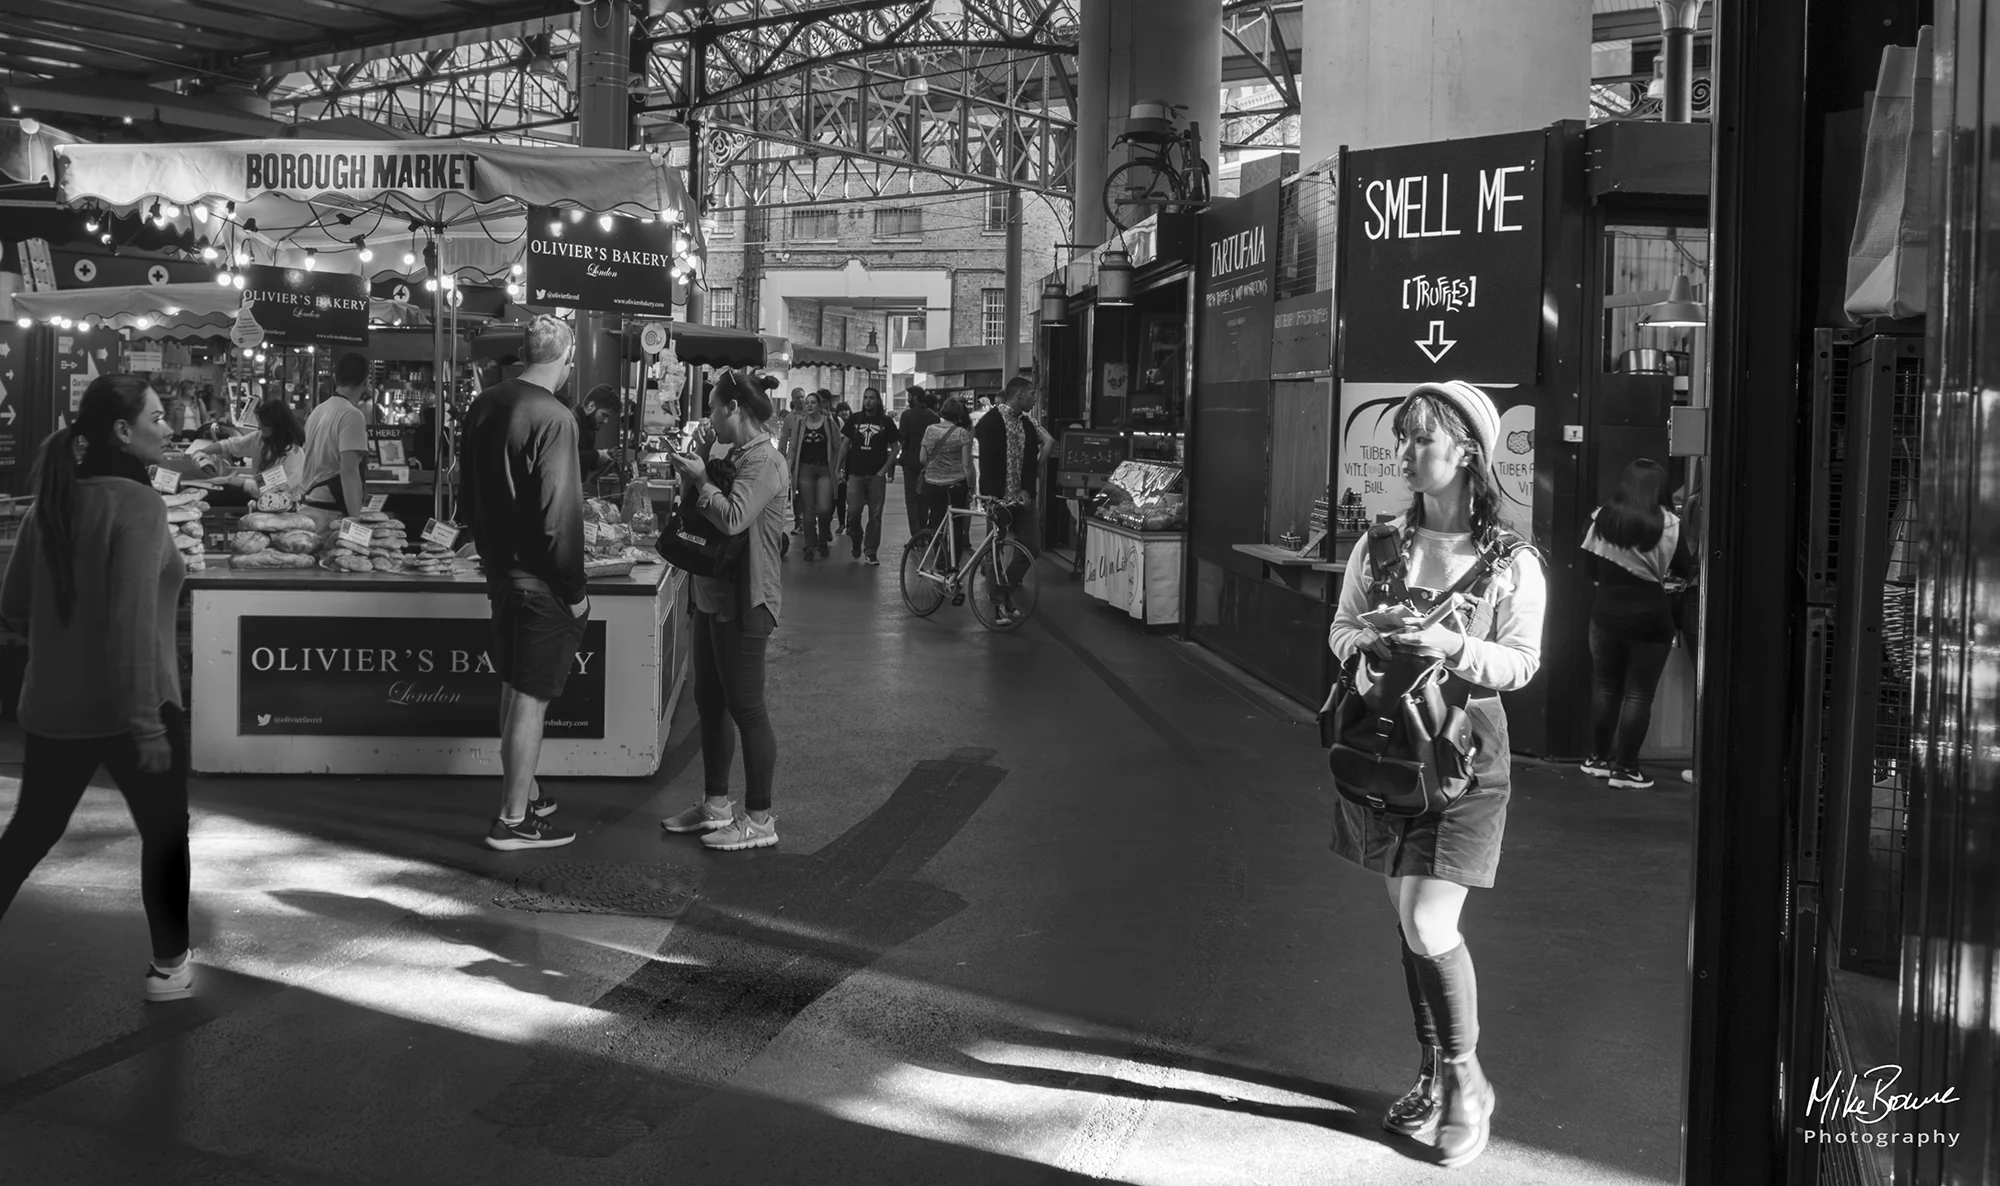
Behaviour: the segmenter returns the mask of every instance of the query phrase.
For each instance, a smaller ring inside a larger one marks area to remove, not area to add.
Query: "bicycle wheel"
[[[1016,540],[1004,540],[993,551],[980,558],[973,579],[970,599],[975,617],[990,631],[1011,632],[1033,614],[1039,599],[1039,579],[1032,553]]]
[[[912,539],[904,550],[899,573],[901,596],[907,608],[917,616],[928,617],[942,605],[945,599],[945,592],[941,583],[920,573],[920,569],[934,537],[930,534],[922,534]]]
[[[1129,229],[1169,204],[1181,200],[1182,179],[1159,158],[1141,158],[1119,166],[1108,176],[1103,193],[1105,212],[1120,233]]]

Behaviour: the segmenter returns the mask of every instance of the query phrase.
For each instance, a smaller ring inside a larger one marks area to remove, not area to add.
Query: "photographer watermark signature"
[[[1899,1064],[1881,1064],[1855,1076],[1838,1071],[1824,1087],[1816,1076],[1806,1102],[1807,1127],[1802,1130],[1807,1144],[1944,1144],[1955,1147],[1961,1133],[1940,1131],[1871,1131],[1865,1128],[1849,1131],[1828,1127],[1841,1121],[1860,1126],[1875,1126],[1891,1120],[1899,1113],[1914,1113],[1935,1105],[1947,1105],[1961,1102],[1953,1087],[1929,1095],[1893,1091],[1904,1070]]]

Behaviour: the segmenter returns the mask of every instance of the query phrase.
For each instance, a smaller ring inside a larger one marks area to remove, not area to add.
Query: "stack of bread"
[[[205,500],[205,491],[199,488],[190,488],[164,496],[171,539],[183,562],[185,571],[196,572],[206,570],[202,517],[210,507]]]
[[[404,572],[407,567],[407,529],[400,521],[382,512],[365,512],[358,516],[335,521],[323,535],[323,545],[319,563],[323,569],[345,572]],[[369,528],[371,538],[366,552],[342,538],[342,528],[357,524]]]
[[[295,512],[252,511],[242,516],[229,540],[231,554],[230,565],[233,569],[300,569],[312,567],[319,540],[311,516]]]
[[[619,509],[604,499],[586,499],[584,510],[586,555],[585,560],[586,575],[591,578],[629,574],[634,566],[636,555],[631,548],[633,536],[630,527],[623,523]]]
[[[452,573],[463,567],[455,563],[455,553],[453,549],[426,539],[421,542],[419,552],[409,560],[409,571],[432,575]]]

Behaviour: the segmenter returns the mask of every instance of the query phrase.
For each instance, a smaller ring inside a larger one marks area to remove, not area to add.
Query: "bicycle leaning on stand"
[[[914,537],[904,550],[899,572],[902,599],[911,613],[928,618],[948,599],[957,606],[970,596],[974,616],[990,631],[1003,632],[1016,628],[1031,616],[1038,602],[1039,584],[1032,551],[1016,540],[1004,538],[1003,524],[994,512],[1003,504],[989,496],[978,496],[975,509],[948,508],[946,520],[933,531]],[[960,561],[953,518],[984,518],[984,537]]]
[[[1160,210],[1197,210],[1210,203],[1209,169],[1201,154],[1199,123],[1190,122],[1176,130],[1186,106],[1149,101],[1134,105],[1126,129],[1112,145],[1133,145],[1136,154],[1109,174],[1102,194],[1107,217],[1120,234]]]

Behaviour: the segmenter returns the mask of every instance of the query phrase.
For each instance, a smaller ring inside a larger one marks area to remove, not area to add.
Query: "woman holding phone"
[[[1442,659],[1447,674],[1472,686],[1466,707],[1475,738],[1470,789],[1439,813],[1412,820],[1392,819],[1336,797],[1332,849],[1337,855],[1382,876],[1399,924],[1401,957],[1420,1050],[1418,1082],[1388,1109],[1383,1128],[1409,1137],[1435,1132],[1442,1165],[1463,1166],[1485,1149],[1497,1097],[1475,1054],[1479,1030],[1475,975],[1459,922],[1469,890],[1494,885],[1510,790],[1510,756],[1506,717],[1498,694],[1526,686],[1538,669],[1546,588],[1541,566],[1523,551],[1432,622],[1374,616],[1389,601],[1388,574],[1374,572],[1368,536],[1363,536],[1347,566],[1329,645],[1341,663],[1363,650],[1384,660],[1399,652]],[[1501,434],[1499,413],[1483,390],[1458,381],[1418,386],[1404,399],[1393,420],[1403,473],[1414,498],[1408,512],[1395,523],[1406,585],[1421,597],[1444,592],[1505,536],[1493,459]]]
[[[190,996],[187,741],[176,646],[176,613],[184,567],[170,540],[165,504],[150,485],[147,467],[158,463],[172,431],[159,396],[139,377],[120,373],[95,379],[82,397],[72,425],[45,440],[36,463],[35,502],[0,584],[0,621],[29,638],[29,657],[18,711],[26,742],[17,806],[0,843],[0,915],[4,915],[24,881],[64,832],[87,785],[100,767],[109,768],[142,836],[141,889],[154,954],[144,982],[148,1001],[169,1001]]]
[[[781,541],[786,537],[787,511],[782,497],[790,482],[783,460],[765,428],[773,410],[768,394],[733,372],[724,371],[712,388],[709,434],[698,434],[693,451],[674,455],[673,464],[683,478],[683,496],[716,527],[731,535],[749,535],[740,566],[732,576],[693,578],[694,617],[691,654],[704,769],[704,800],[661,822],[666,832],[701,833],[704,846],[731,852],[779,843],[771,808],[777,744],[764,699],[767,651],[780,614],[782,595]],[[709,438],[727,444],[734,475],[725,491],[713,483],[705,455]],[[730,771],[740,737],[746,780],[745,811],[738,815],[729,794]]]

